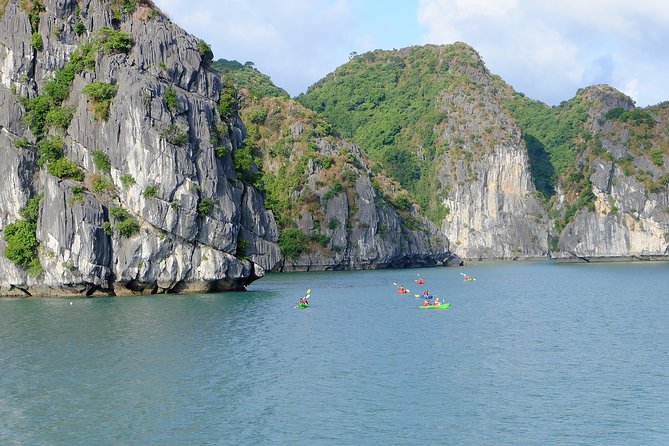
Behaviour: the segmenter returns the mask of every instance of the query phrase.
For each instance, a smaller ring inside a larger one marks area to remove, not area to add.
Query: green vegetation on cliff
[[[649,193],[655,193],[665,190],[669,184],[669,171],[665,163],[665,159],[669,159],[669,101],[647,108],[626,110],[615,108],[606,113],[606,118],[612,125],[611,129],[602,136],[609,139],[618,134],[627,134],[627,140],[626,145],[628,150],[624,158],[613,160],[626,176],[633,176]]]
[[[243,64],[234,60],[219,59],[213,62],[212,66],[223,74],[225,79],[229,80],[238,88],[242,88],[247,89],[252,96],[261,97],[267,96],[288,98],[289,94],[284,90],[278,87],[271,81],[270,77],[258,71],[250,61]]]
[[[279,244],[286,258],[293,258],[311,249],[316,249],[330,239],[319,230],[326,227],[327,222],[318,224],[312,233],[304,234],[294,225],[300,214],[307,208],[319,216],[323,211],[321,206],[317,206],[318,198],[314,193],[300,194],[307,186],[309,163],[327,167],[328,172],[323,172],[323,188],[340,180],[337,171],[342,171],[348,159],[343,154],[336,158],[325,158],[317,152],[316,141],[320,138],[331,138],[329,126],[319,117],[285,97],[269,97],[247,96],[241,98],[240,115],[245,123],[247,131],[247,137],[241,147],[236,150],[233,156],[236,170],[242,174],[242,178],[253,179],[255,185],[265,193],[265,206],[274,212],[280,232]],[[299,126],[300,132],[291,132],[292,125]],[[324,215],[317,218],[326,219]]]
[[[4,13],[4,12],[9,0],[0,0],[0,16],[1,18]]]
[[[54,77],[44,83],[42,95],[32,98],[23,98],[23,104],[26,110],[24,121],[36,138],[41,139],[47,134],[50,128],[63,129],[67,127],[72,117],[72,110],[62,105],[69,97],[71,87],[76,75],[88,70],[92,71],[95,67],[95,53],[99,51],[110,54],[128,53],[132,45],[132,41],[129,34],[104,27],[97,31],[92,40],[79,46],[71,55],[69,61],[55,73]],[[97,116],[105,117],[112,95],[108,98],[99,100],[95,112]],[[95,90],[95,85],[101,82],[95,82],[84,88],[93,89],[94,97],[99,91]]]
[[[376,51],[354,56],[349,62],[309,88],[307,92],[298,97],[298,101],[315,111],[323,114],[340,133],[356,142],[375,163],[374,171],[383,171],[399,181],[401,185],[410,191],[412,199],[419,203],[428,217],[438,224],[448,210],[441,205],[436,157],[452,148],[453,144],[440,137],[438,130],[446,115],[442,102],[444,92],[460,91],[468,94],[474,91],[470,86],[478,81],[485,68],[478,54],[464,43],[444,46],[429,45],[394,51]]]
[[[589,137],[583,126],[588,117],[587,108],[576,98],[566,101],[555,107],[551,107],[539,101],[532,100],[521,93],[516,93],[506,101],[506,105],[513,115],[521,129],[522,135],[527,147],[531,170],[535,186],[544,196],[549,197],[554,194],[558,176],[566,174],[574,165],[580,149],[584,147],[584,141]]]
[[[236,171],[244,176],[252,174],[253,183],[265,194],[265,206],[273,211],[280,231],[278,243],[286,259],[296,258],[307,252],[326,249],[336,252],[343,250],[345,246],[331,246],[331,234],[345,224],[348,232],[357,221],[356,209],[357,183],[360,177],[367,176],[365,162],[348,147],[346,142],[333,133],[331,126],[324,118],[290,99],[282,96],[259,96],[243,93],[238,100],[240,107],[239,112],[247,130],[247,137],[233,155]],[[383,175],[376,175],[373,181],[379,206],[394,206],[407,229],[416,229],[415,217],[411,214],[406,192],[395,182]],[[346,222],[326,217],[327,202],[346,195],[347,217]],[[308,215],[313,227],[305,232],[296,223]]]
[[[15,222],[7,225],[4,229],[4,238],[6,245],[4,252],[5,257],[21,268],[28,270],[29,274],[33,276],[37,276],[42,272],[42,268],[37,256],[37,250],[39,243],[36,234],[39,207],[39,203],[43,197],[42,193],[32,198],[28,199],[27,204],[18,211],[22,218]]]

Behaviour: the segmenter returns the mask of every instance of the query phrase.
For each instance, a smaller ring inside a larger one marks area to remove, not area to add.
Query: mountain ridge
[[[384,169],[406,186],[454,245],[453,251],[465,258],[515,258],[545,256],[560,258],[653,257],[666,255],[667,215],[662,191],[666,190],[667,159],[665,103],[638,109],[630,98],[609,86],[597,85],[579,90],[572,99],[551,107],[516,92],[499,77],[490,73],[474,49],[462,42],[449,45],[424,45],[389,51],[378,50],[358,55],[310,87],[298,100],[322,114],[373,158],[385,164]],[[606,176],[612,183],[627,183],[631,189],[641,189],[647,198],[642,207],[653,210],[644,231],[655,234],[648,238],[623,219],[603,218],[603,208],[626,209],[625,214],[634,217],[638,208],[624,202],[625,196],[611,196],[611,190],[598,182],[601,161],[610,167],[623,164],[625,168]],[[611,242],[598,241],[610,248],[602,250],[591,244],[584,250],[578,246],[584,238],[598,239],[586,225],[594,216],[600,229],[609,225],[618,228]],[[489,177],[492,171],[499,178],[515,169],[519,168],[514,185],[478,180]],[[501,170],[493,168],[502,158],[489,157],[491,151],[500,154],[517,152],[514,162]],[[527,196],[512,208],[503,209],[518,194]],[[399,160],[406,168],[402,175],[395,174]],[[645,185],[629,184],[632,174]],[[483,235],[498,232],[497,241]],[[518,232],[518,236],[506,237],[510,230]],[[522,186],[527,178],[531,179],[531,187]],[[428,184],[431,178],[439,178],[439,183]],[[448,212],[437,212],[442,205]],[[612,208],[607,202],[618,201]],[[581,234],[572,237],[570,230]],[[418,93],[430,91],[428,97]]]

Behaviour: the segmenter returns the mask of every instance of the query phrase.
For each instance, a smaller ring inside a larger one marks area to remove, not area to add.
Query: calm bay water
[[[293,445],[441,445],[669,445],[669,263],[564,264],[532,263],[481,263],[462,268],[445,268],[271,275],[251,285],[247,293],[80,299],[0,299],[0,445],[223,445],[262,444]],[[425,289],[453,304],[451,310],[419,310],[414,295]],[[294,304],[311,287],[310,309],[298,310]],[[408,295],[397,295],[392,282],[405,284],[412,292]],[[472,274],[477,281],[463,283],[461,272]],[[422,287],[413,283],[419,273],[427,282]]]

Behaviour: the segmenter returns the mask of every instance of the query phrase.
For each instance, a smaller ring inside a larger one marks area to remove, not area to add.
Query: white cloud
[[[564,0],[559,2],[543,0],[474,0],[419,0],[418,21],[428,29],[424,41],[432,43],[451,43],[459,40],[470,44],[481,54],[489,69],[529,96],[554,104],[573,97],[577,89],[596,83],[608,83],[631,96],[642,106],[669,99],[669,88],[664,80],[669,69],[669,61],[666,56],[666,44],[669,40],[669,3],[662,0]]]
[[[490,70],[530,97],[554,104],[573,97],[577,89],[597,83],[607,83],[629,94],[642,106],[669,99],[669,84],[665,80],[669,67],[666,45],[669,40],[669,3],[664,0],[484,0],[415,0],[417,14],[411,15],[411,6],[403,3],[390,6],[386,0],[203,0],[156,0],[157,5],[179,25],[211,44],[216,58],[236,59],[242,62],[253,61],[258,69],[270,75],[277,85],[296,95],[346,61],[351,51],[363,52],[377,48],[390,49],[400,44],[467,42],[479,52]],[[419,24],[425,30],[423,42],[417,40]]]
[[[285,89],[292,95],[296,95],[347,60],[350,52],[359,49],[358,39],[368,39],[358,28],[359,24],[352,13],[348,0],[284,0],[280,2],[269,0],[242,1],[238,0],[191,0],[187,2],[175,0],[156,0],[156,4],[176,23],[191,33],[207,41],[212,47],[215,58],[235,59],[241,62],[252,61],[259,70],[270,75],[275,84]]]
[[[630,79],[625,83],[623,89],[622,87],[622,92],[626,94],[631,97],[638,97],[639,93],[638,88],[638,79]]]

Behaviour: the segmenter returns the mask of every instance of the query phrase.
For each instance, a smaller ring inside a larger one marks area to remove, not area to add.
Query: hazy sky
[[[392,49],[428,43],[445,44],[460,41],[468,43],[478,51],[488,68],[527,96],[555,105],[574,96],[577,89],[599,83],[606,83],[631,96],[639,106],[652,105],[669,99],[669,1],[661,0],[292,0],[153,0],[175,23],[212,45],[214,57],[254,62],[256,68],[269,75],[276,84],[295,96],[348,60],[350,52],[362,53],[376,49]]]

